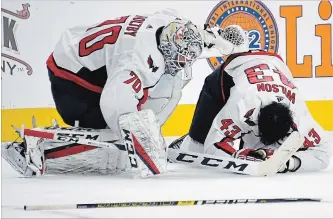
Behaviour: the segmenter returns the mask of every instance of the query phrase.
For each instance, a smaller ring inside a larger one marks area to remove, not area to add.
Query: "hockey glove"
[[[238,159],[248,160],[253,161],[264,161],[270,157],[274,152],[273,150],[261,149],[254,150],[249,148],[245,148],[247,149],[242,149],[235,152],[234,152],[232,156]]]
[[[232,156],[239,159],[254,161],[264,161],[272,156],[274,152],[274,150],[264,149],[259,149],[255,150],[248,148],[244,149],[242,149],[235,152]],[[282,165],[278,172],[279,173],[294,172],[298,170],[301,165],[301,160],[297,157],[293,155],[284,165]]]

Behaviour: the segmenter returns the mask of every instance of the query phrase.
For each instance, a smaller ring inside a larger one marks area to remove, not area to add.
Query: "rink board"
[[[38,126],[46,126],[51,125],[51,120],[56,119],[61,125],[65,125],[57,112],[55,108],[32,108],[28,109],[10,109],[2,110],[2,141],[9,141],[13,140],[18,137],[13,131],[11,127],[12,124],[18,127],[25,123],[26,127],[31,127],[31,119],[33,115],[36,117]],[[188,132],[191,122],[195,108],[195,104],[180,104],[176,109],[172,115],[162,128],[162,132],[164,136],[180,136]],[[314,118],[324,129],[329,131],[333,130],[333,101],[306,101],[307,105],[311,113]]]

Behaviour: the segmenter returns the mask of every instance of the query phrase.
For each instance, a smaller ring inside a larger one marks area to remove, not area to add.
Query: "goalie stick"
[[[133,202],[121,202],[101,203],[79,204],[73,204],[51,205],[53,204],[47,205],[25,205],[23,209],[27,211],[46,210],[52,210],[75,209],[81,209],[104,208],[131,207],[143,207],[166,206],[184,206],[205,205],[228,204],[252,204],[275,203],[280,203],[303,202],[326,202],[331,203],[331,200],[326,200],[318,198],[269,198],[267,199],[263,198],[261,199],[233,199],[211,200],[186,200],[180,201],[182,200],[176,201],[155,201]]]
[[[168,156],[173,162],[186,164],[199,167],[203,167],[217,170],[226,172],[231,172],[244,174],[254,176],[265,176],[272,175],[278,172],[281,166],[287,162],[290,158],[302,145],[302,141],[299,133],[295,131],[296,132],[291,133],[281,146],[280,146],[268,160],[261,162],[257,162],[238,159],[231,157],[222,157],[211,155],[192,152],[169,148],[168,151]]]

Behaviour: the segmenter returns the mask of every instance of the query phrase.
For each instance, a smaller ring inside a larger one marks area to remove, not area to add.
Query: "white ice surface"
[[[172,164],[169,172],[158,177],[147,179],[133,179],[128,176],[47,176],[39,178],[20,178],[2,158],[2,218],[172,218],[176,217],[181,218],[273,218],[289,217],[306,218],[333,218],[333,203],[298,203],[276,204],[243,204],[199,206],[149,207],[94,209],[46,211],[23,211],[23,205],[34,204],[69,204],[107,202],[138,201],[192,200],[205,199],[279,198],[301,197],[333,199],[333,161],[328,169],[322,172],[314,173],[279,174],[275,176],[266,178],[217,173],[209,170],[190,168],[188,166]]]

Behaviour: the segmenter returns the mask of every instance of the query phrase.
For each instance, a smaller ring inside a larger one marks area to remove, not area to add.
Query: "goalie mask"
[[[159,48],[162,52],[165,60],[166,72],[168,74],[175,75],[181,70],[185,69],[185,71],[189,70],[194,61],[201,55],[203,47],[203,42],[200,34],[195,25],[189,21],[176,20],[163,28],[160,38],[160,43]]]

